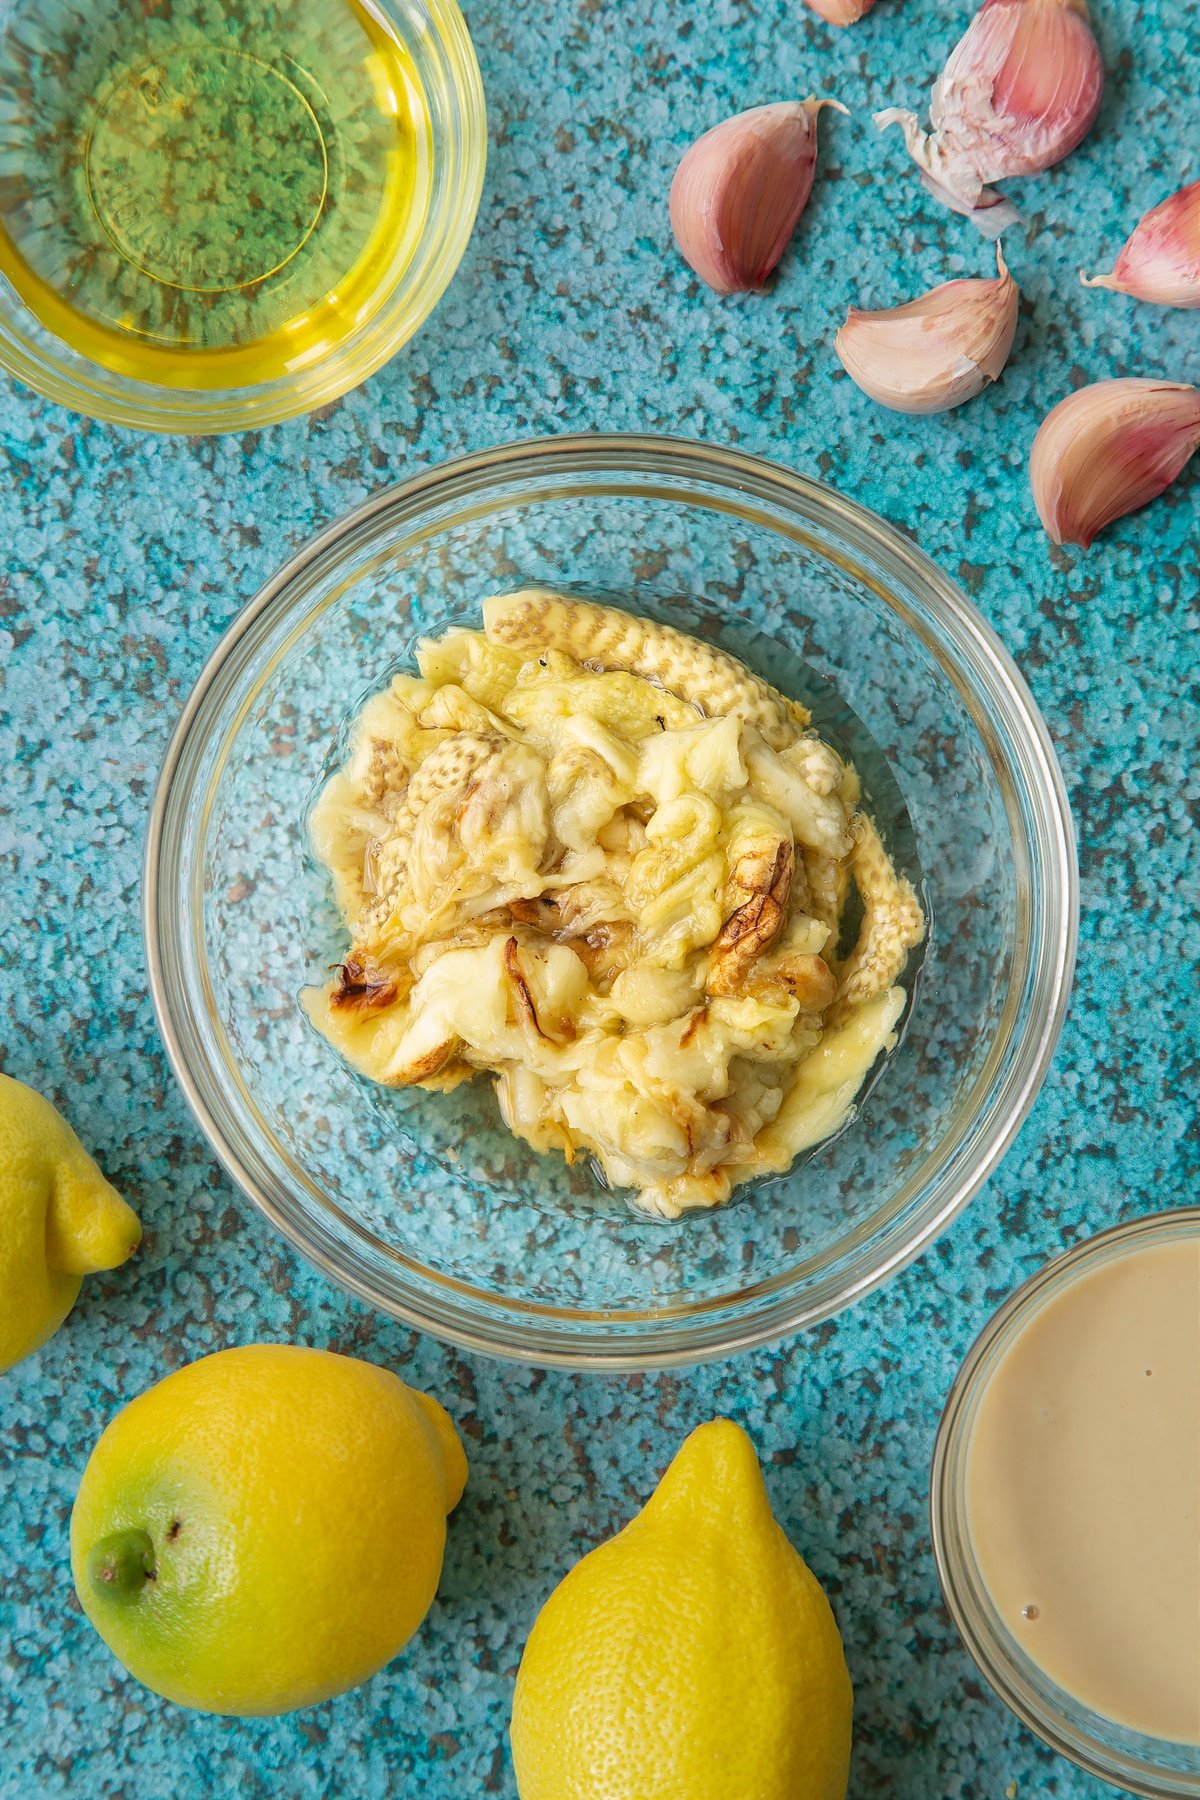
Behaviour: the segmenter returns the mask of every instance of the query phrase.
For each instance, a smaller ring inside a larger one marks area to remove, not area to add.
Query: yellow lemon
[[[49,1102],[18,1081],[0,1074],[0,1374],[36,1350],[55,1333],[76,1301],[84,1274],[117,1267],[131,1255],[142,1235],[136,1216],[103,1176],[69,1125]]]
[[[754,1449],[739,1426],[720,1419],[699,1428],[686,1440],[646,1507],[622,1532],[584,1558],[557,1587],[534,1624],[519,1671],[512,1718],[512,1747],[521,1800],[845,1800],[851,1743],[852,1691],[836,1623],[823,1591],[772,1515]]]
[[[143,1684],[179,1704],[217,1713],[264,1716],[310,1705],[362,1682],[396,1655],[419,1625],[434,1598],[442,1566],[447,1514],[457,1504],[466,1482],[466,1458],[446,1411],[385,1368],[320,1350],[272,1344],[221,1351],[181,1369],[131,1402],[104,1430],[85,1469],[71,1520],[71,1564],[83,1609],[112,1651]]]

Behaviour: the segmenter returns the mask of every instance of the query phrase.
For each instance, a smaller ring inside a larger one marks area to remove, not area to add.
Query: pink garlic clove
[[[806,0],[807,5],[828,23],[837,27],[846,27],[859,21],[875,5],[875,0]]]
[[[1110,274],[1089,278],[1081,273],[1084,286],[1108,288],[1161,306],[1200,309],[1200,179],[1181,189],[1144,215],[1124,245]]]
[[[800,103],[774,103],[734,115],[705,134],[688,149],[677,168],[670,194],[670,219],[679,249],[696,274],[719,294],[762,290],[793,235],[812,189],[817,155],[817,119],[827,105],[845,114],[847,109],[834,100],[810,98]]]
[[[847,373],[864,392],[886,407],[913,415],[946,411],[971,399],[999,377],[1011,352],[1018,318],[1019,292],[997,245],[998,274],[995,278],[955,280],[941,285],[905,305],[881,312],[852,309],[834,344]]]
[[[1120,379],[1088,385],[1067,397],[1046,418],[1035,437],[1030,460],[1031,483],[1040,519],[1053,541],[1089,547],[1097,534],[1110,522],[1151,502],[1170,485],[1200,445],[1200,388],[1148,379]]]
[[[922,132],[915,114],[893,108],[874,115],[880,130],[899,123],[909,151],[932,191],[992,235],[1015,215],[997,219],[994,208],[1008,205],[989,186],[997,180],[1040,172],[1060,161],[1076,147],[1094,124],[1103,92],[1104,70],[1084,0],[985,0],[931,91],[931,132]]]

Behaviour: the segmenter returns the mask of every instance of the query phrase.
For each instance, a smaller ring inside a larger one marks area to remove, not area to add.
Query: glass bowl
[[[1039,1309],[1076,1280],[1136,1248],[1200,1237],[1200,1206],[1135,1219],[1087,1239],[1037,1272],[1006,1301],[973,1344],[950,1391],[935,1444],[931,1482],[932,1545],[948,1607],[963,1641],[985,1677],[1018,1718],[1057,1751],[1094,1775],[1125,1790],[1157,1800],[1200,1795],[1200,1745],[1171,1743],[1109,1720],[1068,1693],[1043,1672],[1009,1630],[987,1589],[973,1546],[966,1501],[968,1453],[972,1428],[986,1388],[1002,1358]]]
[[[481,77],[470,36],[456,0],[369,0],[369,16],[398,32],[411,59],[410,79],[421,87],[428,118],[427,144],[418,164],[418,200],[412,223],[366,316],[350,334],[309,350],[308,359],[271,378],[231,387],[197,360],[193,387],[166,385],[115,372],[51,332],[0,271],[0,364],[36,391],[73,410],[134,429],[202,433],[259,428],[326,405],[371,376],[425,322],[447,288],[468,244],[481,196],[487,153],[486,113]],[[0,38],[12,33],[15,54],[22,63],[43,61],[52,82],[57,58],[78,56],[80,42],[87,44],[91,0],[55,0],[56,36],[50,41],[41,0],[0,0]],[[38,122],[23,117],[24,95],[17,89],[0,96],[0,171],[17,192],[23,178],[19,146]],[[135,1],[131,8],[146,27],[141,8]]]
[[[1077,879],[1068,806],[1048,734],[1016,669],[988,626],[948,579],[898,532],[828,488],[747,455],[681,440],[581,435],[505,446],[430,470],[372,500],[316,538],[272,580],[226,633],[199,680],[169,747],[152,812],[146,862],[145,919],[151,986],[167,1051],[205,1134],[237,1183],[309,1260],[376,1307],[462,1346],[542,1364],[641,1369],[728,1354],[825,1318],[902,1267],[964,1206],[1009,1146],[1046,1073],[1067,1003],[1077,927]],[[720,1207],[665,1225],[635,1214],[584,1167],[537,1155],[504,1131],[489,1084],[478,1080],[448,1096],[380,1089],[351,1073],[305,1021],[296,996],[345,952],[326,878],[310,856],[303,819],[316,787],[336,762],[345,721],[426,633],[477,619],[484,596],[528,581],[611,598],[717,641],[810,703],[819,728],[856,758],[884,838],[924,889],[931,927],[902,1044],[883,1064],[850,1125],[780,1176]]]

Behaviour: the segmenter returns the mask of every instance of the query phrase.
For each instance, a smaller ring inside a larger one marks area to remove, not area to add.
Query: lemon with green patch
[[[324,1351],[263,1344],[222,1351],[184,1367],[132,1401],[105,1429],[85,1469],[71,1522],[71,1563],[82,1608],[116,1657],[145,1685],[181,1705],[219,1714],[266,1715],[309,1706],[363,1682],[396,1655],[417,1629],[433,1601],[443,1562],[447,1516],[461,1497],[468,1470],[461,1444],[443,1407],[382,1367]]]

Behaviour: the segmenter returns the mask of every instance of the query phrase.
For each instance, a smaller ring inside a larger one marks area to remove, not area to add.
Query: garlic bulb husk
[[[968,215],[988,235],[994,236],[1017,216],[991,184],[1004,179],[1041,172],[1063,159],[1078,145],[1094,123],[1103,93],[1104,69],[1084,0],[985,0],[932,90],[929,132],[922,131],[914,113],[890,107],[874,116],[879,129],[900,124],[910,153],[931,189],[943,202]]]
[[[1092,278],[1080,273],[1084,286],[1111,289],[1160,306],[1200,309],[1200,179],[1177,192],[1145,214],[1123,246],[1110,273]]]
[[[846,27],[858,22],[875,5],[875,0],[806,0],[806,4],[824,20],[835,27]]]
[[[790,241],[812,191],[817,155],[817,121],[823,108],[847,109],[834,100],[810,98],[802,102],[777,103],[755,108],[727,119],[692,144],[679,164],[670,193],[670,220],[679,249],[696,274],[719,294],[762,290]]]
[[[890,310],[866,311],[852,308],[834,343],[846,372],[864,392],[884,406],[913,415],[947,411],[973,398],[1000,376],[1012,349],[1018,317],[1019,292],[997,245],[998,272],[995,278],[955,280],[941,285],[910,302]]]
[[[1021,215],[1011,201],[995,189],[981,184],[957,168],[948,166],[951,159],[935,135],[922,131],[916,114],[891,107],[875,114],[874,122],[881,131],[896,123],[902,129],[907,150],[920,171],[922,184],[940,203],[956,213],[969,219],[985,237],[996,241],[1007,228],[1021,223]]]
[[[1088,547],[1107,524],[1157,498],[1174,480],[1200,445],[1200,388],[1150,379],[1117,379],[1086,386],[1066,398],[1048,415],[1037,433],[1031,453],[1030,476],[1039,517],[1053,542]]]

